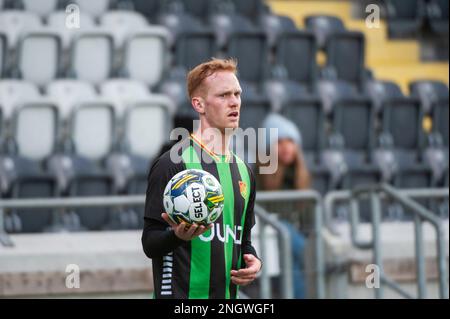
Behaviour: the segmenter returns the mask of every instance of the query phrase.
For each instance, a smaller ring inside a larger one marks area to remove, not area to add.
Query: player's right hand
[[[208,225],[207,227],[202,225],[199,225],[195,223],[189,226],[184,222],[177,224],[170,219],[167,213],[162,213],[161,216],[172,228],[173,229],[176,236],[183,240],[188,241],[189,241],[207,231],[207,230],[212,228],[213,224]]]

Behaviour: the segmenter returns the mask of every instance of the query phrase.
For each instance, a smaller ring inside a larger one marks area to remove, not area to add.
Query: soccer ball
[[[166,212],[172,221],[178,224],[184,221],[189,225],[193,223],[201,225],[209,225],[218,219],[222,212],[224,205],[224,197],[221,185],[217,179],[211,174],[205,171],[196,169],[190,169],[180,172],[172,177],[165,187],[163,199],[163,204]]]

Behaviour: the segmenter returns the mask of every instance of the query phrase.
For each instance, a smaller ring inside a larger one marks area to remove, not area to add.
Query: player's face
[[[217,128],[223,132],[225,128],[239,128],[239,123],[241,100],[241,93],[242,91],[238,79],[232,72],[226,71],[221,71],[212,75],[205,79],[206,91],[204,98],[204,115],[210,126]]]

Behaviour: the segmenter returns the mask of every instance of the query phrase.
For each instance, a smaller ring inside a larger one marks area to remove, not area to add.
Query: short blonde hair
[[[197,66],[188,73],[187,78],[187,88],[189,97],[192,98],[197,89],[202,86],[204,80],[211,75],[217,72],[222,71],[228,71],[233,72],[236,76],[237,70],[237,61],[234,59],[221,59],[213,58],[212,60],[203,63]]]

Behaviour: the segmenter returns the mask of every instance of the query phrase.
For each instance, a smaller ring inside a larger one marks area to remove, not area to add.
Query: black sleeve
[[[250,192],[250,196],[249,201],[247,207],[245,224],[244,225],[242,244],[242,261],[244,254],[253,254],[256,258],[260,259],[257,254],[255,249],[252,244],[251,239],[251,230],[255,224],[255,218],[254,209],[256,193],[256,184],[254,175],[251,169],[247,166],[249,173],[251,185]]]
[[[144,251],[148,258],[161,257],[172,251],[184,242],[184,241],[176,236],[174,232],[164,219],[160,216],[164,212],[163,199],[163,192],[169,180],[176,174],[184,169],[184,163],[174,164],[170,159],[170,152],[166,152],[159,158],[155,161],[150,170],[148,177],[148,184],[146,193],[145,208],[143,233],[141,238]]]

